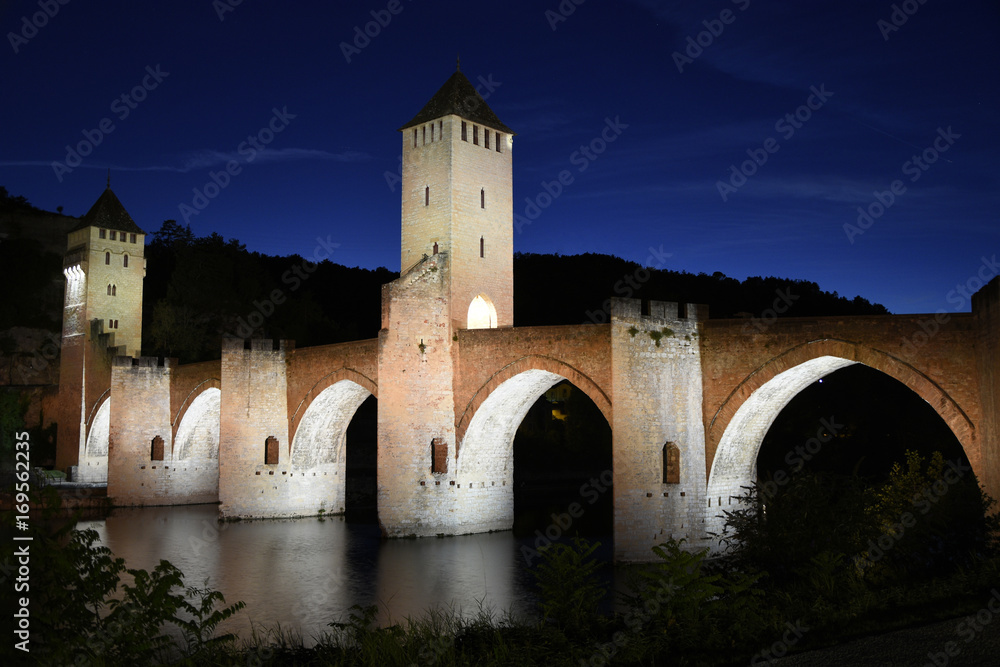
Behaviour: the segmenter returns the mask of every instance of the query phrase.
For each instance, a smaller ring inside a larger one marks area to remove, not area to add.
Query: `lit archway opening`
[[[484,295],[480,294],[473,299],[469,307],[467,321],[467,328],[472,329],[493,328],[497,327],[497,315],[496,310],[492,302]]]
[[[723,510],[735,509],[735,497],[740,496],[756,477],[756,462],[763,439],[780,412],[800,391],[830,373],[859,362],[832,356],[822,356],[805,362],[777,375],[757,389],[739,408],[724,432],[715,453],[708,483],[707,497],[710,503],[705,522],[707,533],[721,534],[724,524]],[[712,548],[719,549],[719,543],[713,539]]]
[[[174,460],[217,460],[219,447],[221,392],[219,388],[209,388],[204,391],[193,401],[183,417],[175,438]]]
[[[108,457],[110,426],[110,398],[105,400],[97,412],[92,422],[87,439],[85,454],[87,458]]]
[[[292,467],[307,469],[328,464],[344,464],[345,460],[344,448],[347,429],[357,409],[372,394],[367,389],[350,380],[342,380],[326,388],[314,399],[305,412],[294,437],[291,454]]]
[[[456,517],[458,526],[472,532],[487,530],[510,530],[514,521],[514,436],[530,409],[545,392],[566,378],[562,375],[541,369],[530,369],[509,378],[494,389],[478,408],[470,421],[460,445],[454,473],[455,483],[461,485],[456,491]]]

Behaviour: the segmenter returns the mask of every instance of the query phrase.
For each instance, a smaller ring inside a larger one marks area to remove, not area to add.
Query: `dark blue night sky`
[[[351,266],[399,268],[398,128],[414,115],[454,71],[456,58],[501,120],[514,129],[514,212],[519,220],[515,251],[571,254],[598,251],[681,271],[804,278],[849,297],[859,294],[898,313],[970,310],[963,291],[1000,272],[998,74],[1000,70],[1000,10],[995,2],[907,2],[717,0],[712,2],[615,1],[477,2],[409,1],[267,3],[256,0],[88,3],[37,0],[0,3],[4,132],[0,141],[0,185],[43,208],[81,216],[101,193],[110,166],[113,188],[138,223],[151,233],[167,218],[189,223],[197,234],[219,233],[264,253],[312,255],[319,239],[338,245],[333,260]],[[89,153],[78,161],[66,146]]]

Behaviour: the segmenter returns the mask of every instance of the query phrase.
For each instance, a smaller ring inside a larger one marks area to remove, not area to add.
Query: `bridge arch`
[[[192,407],[193,403],[197,398],[201,397],[206,390],[212,388],[221,390],[221,382],[219,378],[207,378],[199,383],[190,390],[181,403],[176,412],[171,423],[173,442],[177,441],[178,430],[185,418],[188,410]]]
[[[749,485],[756,475],[756,461],[763,438],[783,408],[803,389],[826,375],[850,365],[861,363],[894,378],[929,403],[955,435],[978,474],[981,458],[973,424],[955,400],[927,375],[910,364],[888,353],[851,341],[824,339],[801,344],[769,360],[741,382],[712,417],[707,430],[711,461],[707,492],[709,503],[705,524],[708,532],[720,534],[724,523],[720,511],[732,504],[731,498],[742,494],[741,487]]]
[[[459,453],[464,444],[468,430],[474,418],[493,393],[508,381],[529,371],[543,371],[550,374],[552,382],[535,392],[531,383],[525,379],[510,387],[520,386],[523,392],[522,399],[533,392],[533,398],[523,406],[508,406],[513,409],[523,409],[511,432],[511,438],[529,408],[543,392],[565,378],[588,396],[602,412],[610,425],[612,421],[612,408],[609,396],[601,387],[588,376],[572,366],[555,358],[539,355],[527,355],[509,364],[493,374],[473,396],[456,423],[456,441],[459,445]],[[533,373],[531,382],[538,382],[540,387],[544,384],[539,375]]]
[[[178,461],[191,459],[208,460],[217,460],[219,455],[221,393],[220,388],[209,386],[201,391],[188,405],[176,429],[173,445],[173,459]]]
[[[300,399],[289,419],[289,433],[293,444],[306,413],[312,406],[316,399],[329,388],[343,381],[349,381],[365,389],[367,393],[365,397],[370,394],[378,398],[378,386],[371,378],[356,370],[345,366],[329,373],[316,381],[306,394]],[[348,416],[348,423],[353,411]]]
[[[111,403],[110,396],[103,401],[99,400],[93,413],[87,431],[85,457],[90,458],[107,457],[109,448]]]
[[[290,453],[292,466],[304,469],[330,464],[337,464],[341,469],[345,462],[345,445],[347,428],[360,405],[370,396],[377,395],[377,386],[368,378],[352,369],[342,368],[326,376],[317,382],[299,405],[292,417],[294,428]]]
[[[477,526],[477,530],[507,530],[514,524],[513,443],[516,432],[531,407],[547,390],[563,380],[568,380],[590,397],[610,423],[611,404],[606,395],[591,379],[560,361],[543,357],[526,357],[506,367],[492,377],[476,395],[462,419],[463,424],[455,464],[455,479],[470,491],[459,493],[471,501],[456,505],[457,520],[460,525]]]

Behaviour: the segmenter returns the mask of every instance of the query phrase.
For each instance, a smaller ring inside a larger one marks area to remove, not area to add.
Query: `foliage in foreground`
[[[995,553],[995,521],[981,518],[993,506],[974,480],[948,475],[939,457],[908,456],[884,484],[873,488],[805,475],[765,497],[757,486],[747,490],[741,509],[727,515],[728,538],[738,538],[726,556],[709,560],[708,553],[671,540],[654,548],[658,562],[635,570],[629,592],[621,597],[614,614],[601,614],[598,606],[605,593],[593,555],[598,545],[579,539],[546,547],[533,571],[539,595],[539,619],[518,619],[482,608],[472,619],[441,610],[385,628],[376,624],[377,607],[356,608],[307,649],[301,636],[280,629],[255,629],[251,637],[215,636],[220,623],[243,607],[241,602],[227,607],[220,592],[184,587],[182,573],[164,560],[151,572],[128,569],[105,548],[95,546],[95,531],[73,531],[74,521],[48,534],[36,533],[32,571],[46,574],[32,589],[33,660],[40,664],[309,665],[654,665],[723,665],[818,646],[862,633],[882,632],[916,622],[949,617],[977,610],[1000,579],[1000,562]],[[919,519],[902,533],[892,532],[904,513],[915,511]],[[925,515],[919,511],[929,489],[936,499]],[[949,540],[959,548],[941,551],[941,540]]]
[[[99,535],[94,529],[76,530],[76,519],[60,520],[56,515],[60,502],[53,488],[45,486],[36,498],[45,509],[41,518],[29,521],[29,531],[18,534],[31,538],[31,542],[4,541],[2,563],[14,563],[13,546],[30,545],[30,619],[30,653],[19,653],[16,657],[43,665],[137,665],[182,662],[201,665],[227,652],[237,639],[231,634],[215,635],[218,625],[244,607],[241,601],[226,607],[222,593],[208,588],[185,587],[181,571],[164,559],[151,571],[127,568],[123,559],[114,557],[107,547],[95,546]],[[3,595],[13,594],[14,586],[4,567]],[[6,528],[12,529],[13,513],[5,513]],[[182,640],[182,646],[171,635],[171,625]],[[3,608],[14,608],[13,599]]]

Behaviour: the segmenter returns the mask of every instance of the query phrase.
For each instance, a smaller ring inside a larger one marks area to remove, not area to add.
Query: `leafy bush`
[[[569,634],[580,634],[590,629],[598,616],[598,606],[606,593],[596,574],[600,564],[593,558],[593,554],[599,546],[599,542],[591,543],[583,538],[573,537],[573,546],[561,543],[554,543],[538,549],[542,559],[532,571],[540,596],[539,607],[545,620],[553,622]]]
[[[44,510],[41,518],[29,521],[29,530],[18,534],[31,537],[31,658],[42,664],[86,664],[131,665],[160,664],[182,659],[199,664],[230,652],[236,638],[232,635],[214,636],[218,625],[244,607],[242,601],[225,607],[222,593],[207,588],[184,588],[182,572],[164,559],[151,571],[129,568],[106,547],[97,545],[98,533],[92,529],[76,530],[76,520],[58,519],[59,495],[49,486],[30,494]],[[0,561],[10,562],[14,545],[26,544],[10,540],[1,545]],[[186,646],[180,647],[168,633],[171,625],[178,628]],[[12,512],[5,515],[7,525],[13,522]],[[5,593],[14,587],[4,586]]]

